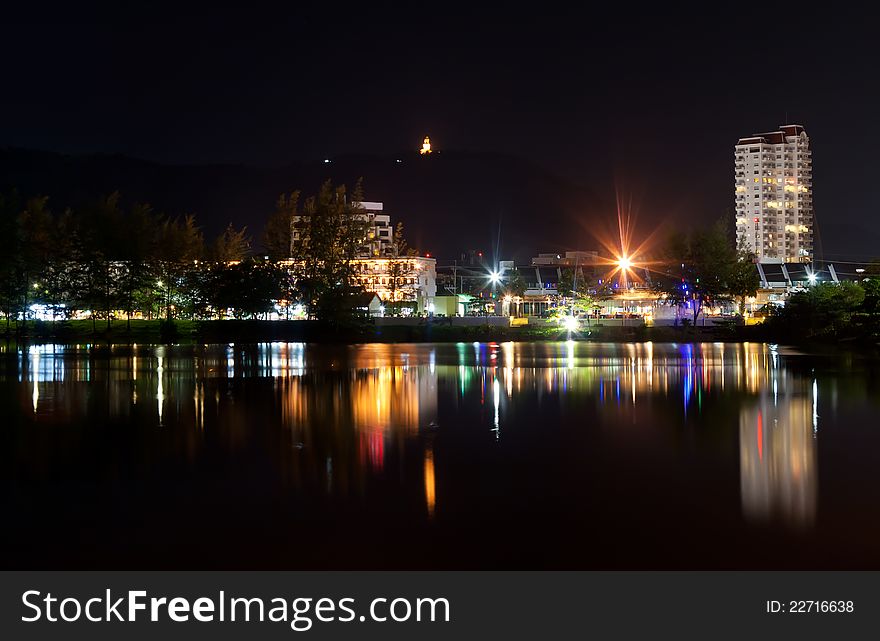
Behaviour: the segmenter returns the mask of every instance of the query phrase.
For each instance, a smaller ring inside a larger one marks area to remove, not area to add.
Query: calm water
[[[0,348],[0,497],[4,567],[149,568],[880,568],[880,378],[870,364],[844,358],[818,358],[760,344],[483,344],[326,346],[279,343],[251,345]]]

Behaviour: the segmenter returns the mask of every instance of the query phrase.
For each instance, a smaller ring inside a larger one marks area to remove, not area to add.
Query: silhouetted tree
[[[246,227],[237,231],[230,223],[221,235],[216,238],[211,250],[211,257],[214,261],[225,262],[242,261],[249,255],[250,251],[251,241],[247,234]]]
[[[159,279],[156,285],[162,296],[166,319],[172,319],[175,315],[175,311],[192,303],[192,295],[196,290],[197,282],[191,282],[192,288],[185,287],[187,280],[194,281],[193,273],[204,252],[204,237],[197,225],[193,215],[187,215],[182,219],[167,219],[161,224],[159,229],[155,271]]]
[[[21,264],[22,256],[22,244],[23,240],[19,223],[22,209],[21,199],[15,190],[8,193],[0,193],[0,237],[3,243],[3,249],[0,253],[0,309],[6,318],[6,331],[9,332],[10,322],[13,317],[17,320],[22,308],[24,296],[23,272]]]
[[[737,261],[737,255],[727,232],[727,224],[723,218],[707,229],[697,229],[689,233],[679,232],[670,237],[665,250],[665,264],[668,278],[658,280],[659,288],[667,294],[668,299],[680,305],[690,306],[694,325],[705,305],[723,300],[730,292],[728,281],[732,267]]]
[[[346,313],[345,306],[339,304],[348,294],[357,289],[354,279],[353,261],[357,256],[366,238],[366,224],[362,207],[345,199],[345,186],[335,186],[328,180],[322,186],[317,196],[307,199],[302,213],[295,222],[295,228],[298,233],[293,245],[294,262],[293,269],[298,288],[302,293],[312,315],[330,320],[337,319]]]
[[[844,282],[837,283],[825,282],[809,287],[806,291],[792,293],[784,306],[773,306],[768,321],[768,328],[791,339],[816,338],[822,337],[839,338],[854,332],[853,318],[862,310],[866,295],[865,290],[860,283]]]
[[[755,296],[760,285],[760,279],[754,261],[754,255],[742,249],[736,252],[735,258],[729,268],[728,277],[728,293],[737,301],[738,311],[742,316],[745,312],[746,299],[751,296]]]
[[[120,235],[121,262],[119,285],[121,294],[120,299],[127,316],[127,326],[130,330],[131,315],[136,308],[144,302],[143,293],[151,288],[154,277],[151,259],[155,252],[158,227],[156,218],[149,204],[134,204],[125,219],[125,228]]]
[[[521,314],[520,306],[524,295],[527,288],[527,284],[522,274],[518,269],[514,268],[506,272],[505,286],[504,291],[505,295],[512,297],[517,306],[516,311],[517,316]]]
[[[300,194],[300,191],[294,191],[289,194],[281,194],[276,203],[276,207],[274,212],[267,221],[262,238],[264,249],[270,260],[277,261],[288,259],[292,256],[294,223],[296,217]]]
[[[43,302],[51,311],[55,321],[58,317],[68,318],[76,309],[81,296],[79,289],[82,278],[82,262],[78,253],[79,245],[78,241],[79,235],[78,222],[71,210],[66,210],[61,216],[54,219],[50,234],[53,249],[44,267],[40,286],[35,291],[40,293]]]
[[[393,314],[398,312],[400,307],[399,303],[411,301],[415,299],[416,292],[415,287],[406,285],[412,285],[410,281],[418,278],[418,271],[413,260],[407,260],[416,256],[417,251],[409,246],[404,235],[404,227],[402,222],[397,223],[390,246],[391,254],[388,265],[387,274],[390,297],[389,305]]]
[[[53,222],[52,215],[48,207],[48,197],[36,197],[28,200],[24,209],[19,216],[19,238],[17,267],[13,276],[16,281],[15,289],[21,292],[22,298],[20,309],[25,318],[29,312],[30,306],[43,292],[45,284],[41,282],[44,271],[52,256],[52,236]]]

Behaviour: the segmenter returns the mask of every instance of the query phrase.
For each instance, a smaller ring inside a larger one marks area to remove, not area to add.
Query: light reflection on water
[[[818,448],[824,426],[819,409],[821,386],[816,378],[788,366],[791,356],[764,344],[592,344],[570,342],[545,344],[465,343],[445,345],[400,345],[320,346],[297,343],[203,346],[33,346],[26,349],[1,348],[0,384],[13,385],[21,399],[22,426],[56,425],[83,420],[106,422],[128,419],[144,429],[169,430],[182,436],[171,446],[193,461],[207,449],[206,439],[217,433],[232,460],[254,440],[254,425],[267,429],[280,480],[295,493],[311,495],[318,489],[329,498],[373,493],[370,478],[396,477],[402,493],[420,493],[421,517],[438,522],[458,509],[455,491],[444,496],[444,488],[457,486],[455,457],[470,447],[488,453],[486,439],[494,443],[503,464],[506,452],[552,458],[544,450],[551,416],[566,429],[597,435],[606,450],[591,451],[579,464],[576,452],[558,452],[565,465],[599,469],[610,456],[627,456],[629,429],[634,444],[652,433],[659,457],[671,441],[677,457],[694,449],[721,458],[728,456],[720,443],[730,440],[738,450],[739,511],[745,523],[780,523],[802,530],[815,526],[819,495]],[[26,454],[20,468],[29,468]],[[416,468],[406,462],[416,456]]]

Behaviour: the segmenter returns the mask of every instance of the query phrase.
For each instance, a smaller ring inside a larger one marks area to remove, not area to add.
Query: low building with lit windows
[[[434,258],[415,256],[396,257],[357,258],[353,261],[354,279],[366,291],[376,293],[383,302],[412,303],[415,313],[434,313],[434,299],[437,293],[436,276],[436,262]]]

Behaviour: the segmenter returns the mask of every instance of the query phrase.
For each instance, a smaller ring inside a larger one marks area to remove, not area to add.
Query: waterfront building
[[[385,212],[383,202],[364,201],[352,203],[359,212],[358,216],[366,223],[364,239],[357,256],[352,262],[354,271],[354,282],[366,291],[377,295],[385,307],[382,314],[402,313],[432,313],[437,288],[436,263],[434,258],[398,254],[398,248],[395,242],[391,216]],[[299,216],[294,219],[291,247],[295,247],[299,232],[296,223]],[[375,310],[370,308],[371,315],[375,315]],[[392,304],[393,309],[388,309],[388,303]]]
[[[436,262],[434,258],[415,256],[400,256],[398,257],[378,257],[358,258],[353,261],[354,279],[365,291],[377,294],[386,307],[386,315],[393,312],[387,308],[389,303],[397,305],[401,310],[408,309],[415,313],[434,313],[434,298],[437,292],[436,277]]]

